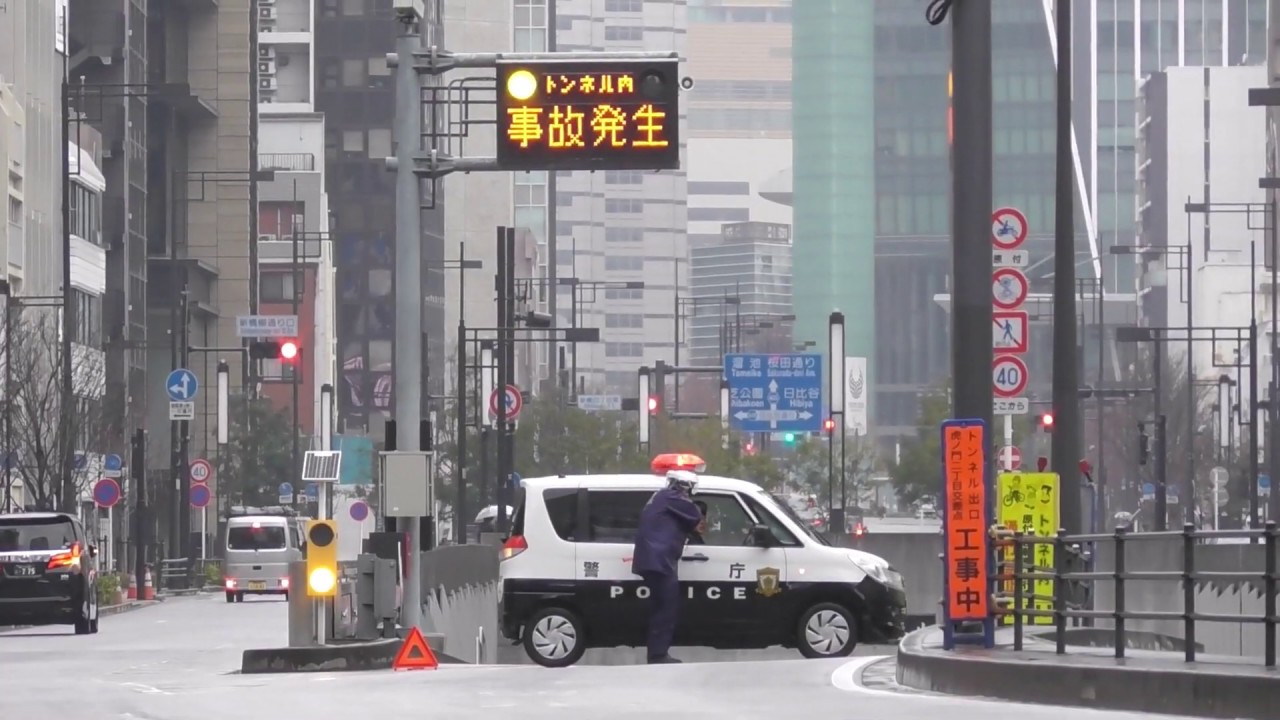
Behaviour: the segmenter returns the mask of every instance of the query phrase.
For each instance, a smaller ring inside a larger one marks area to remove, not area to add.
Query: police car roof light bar
[[[664,475],[668,472],[675,470],[687,470],[697,473],[702,473],[706,471],[706,462],[700,457],[690,453],[666,453],[655,456],[651,464],[651,470],[656,475]]]

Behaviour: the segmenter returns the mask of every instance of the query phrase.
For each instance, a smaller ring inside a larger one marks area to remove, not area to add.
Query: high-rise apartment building
[[[652,173],[625,171],[555,173],[553,192],[546,192],[545,175],[534,173],[516,175],[516,224],[537,214],[538,200],[549,195],[554,203],[554,218],[545,234],[555,236],[558,250],[553,258],[558,278],[577,278],[578,283],[557,284],[557,312],[559,324],[600,328],[602,342],[573,346],[570,366],[576,368],[574,385],[588,393],[633,394],[638,367],[659,360],[674,361],[676,295],[687,280],[686,156],[682,148],[682,169]],[[555,27],[553,49],[563,51],[609,51],[638,50],[687,52],[687,0],[556,0],[553,17],[547,17],[545,3],[538,0],[516,0],[515,51],[545,47],[546,28]],[[541,247],[543,240],[535,218],[529,224]],[[579,318],[572,318],[571,307],[578,305]],[[624,287],[643,281],[644,289]],[[681,121],[683,146],[686,123]],[[530,10],[522,19],[522,8]]]
[[[272,176],[259,184],[257,244],[260,313],[298,316],[300,357],[295,363],[264,361],[260,376],[263,392],[280,408],[298,420],[298,433],[318,438],[322,385],[334,382],[336,341],[335,284],[328,198],[325,187],[325,117],[315,109],[316,73],[312,62],[315,20],[312,0],[258,0],[256,67],[258,106],[257,167]],[[372,148],[371,152],[389,151],[387,138],[381,138],[383,147]],[[296,383],[298,408],[293,412]]]
[[[399,26],[392,13],[392,0],[318,0],[315,22],[314,60],[319,71],[315,108],[325,115],[325,173],[337,270],[337,385],[340,432],[381,434],[384,420],[392,416],[393,401],[395,224],[394,175],[386,170],[384,158],[391,155],[395,83],[384,58],[394,49]],[[438,183],[424,182],[424,208],[421,215],[424,271],[424,361],[422,367],[408,370],[423,374],[424,406],[427,394],[442,395],[448,385],[444,367],[453,334],[445,331],[444,193]],[[423,22],[424,46],[443,45],[443,0],[427,0]],[[434,126],[434,115],[424,115],[423,128]]]

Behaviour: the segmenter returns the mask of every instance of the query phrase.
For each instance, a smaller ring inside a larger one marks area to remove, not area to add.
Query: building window
[[[75,305],[75,332],[74,341],[79,344],[92,347],[100,347],[101,341],[101,326],[100,299],[93,295],[77,290],[73,290]]]
[[[744,222],[749,220],[749,210],[745,208],[688,208],[688,221],[711,221],[734,222]]]
[[[280,381],[289,382],[293,380],[297,371],[295,364],[278,360],[266,359],[268,360],[261,360],[261,376],[264,381],[272,382],[276,382]]]
[[[292,272],[262,272],[260,279],[260,299],[264,302],[293,302],[294,277]]]
[[[644,201],[639,199],[629,198],[607,198],[605,204],[605,209],[606,213],[618,214],[629,213],[635,214],[643,212],[644,206]]]
[[[380,160],[392,156],[392,134],[390,129],[382,128],[370,128],[368,132],[367,152],[369,157],[376,160]]]
[[[545,51],[547,46],[547,13],[546,0],[515,0],[513,19],[514,36],[513,43],[515,52],[536,52]]]
[[[605,257],[605,267],[606,271],[644,271],[644,258],[641,256],[611,256]]]
[[[608,185],[640,185],[643,181],[643,172],[636,170],[623,170],[619,171],[605,171],[605,183]]]
[[[706,181],[702,182],[688,182],[688,195],[750,195],[750,183],[746,182],[720,181]]]
[[[605,293],[606,300],[641,300],[643,297],[643,289],[633,288],[606,288]]]
[[[605,8],[606,12],[622,12],[639,13],[643,11],[643,0],[606,0]]]
[[[344,59],[342,63],[342,84],[347,87],[363,87],[367,84],[366,81],[367,61],[358,59]]]
[[[634,26],[626,26],[612,25],[605,28],[605,41],[632,42],[642,42],[644,38],[644,31],[642,27]]]
[[[620,227],[610,226],[605,229],[605,238],[606,242],[641,242],[644,238],[644,233],[642,228],[634,227]]]
[[[73,181],[70,192],[70,229],[71,233],[91,243],[99,244],[99,226],[100,202],[98,196],[87,188]]]
[[[644,344],[632,342],[611,342],[605,344],[605,351],[606,357],[639,357],[643,356]]]
[[[644,315],[636,313],[608,313],[605,317],[605,324],[606,328],[630,329],[643,328],[644,324]]]

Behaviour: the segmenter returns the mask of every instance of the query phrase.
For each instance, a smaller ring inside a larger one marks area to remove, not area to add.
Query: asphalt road
[[[282,601],[262,599],[227,605],[220,595],[177,599],[134,612],[103,618],[98,636],[75,637],[68,628],[30,629],[0,634],[0,717],[76,720],[203,720],[240,716],[316,720],[358,717],[445,717],[451,720],[492,719],[496,712],[527,719],[596,720],[605,713],[612,718],[698,718],[704,720],[784,717],[802,708],[807,718],[842,720],[927,720],[963,716],[995,720],[1060,720],[1066,716],[1102,720],[1153,720],[1157,716],[1019,705],[909,693],[893,685],[892,659],[865,657],[828,661],[784,660],[696,663],[673,666],[582,666],[561,670],[504,666],[446,666],[438,671],[239,676],[240,650],[285,642],[285,607]]]

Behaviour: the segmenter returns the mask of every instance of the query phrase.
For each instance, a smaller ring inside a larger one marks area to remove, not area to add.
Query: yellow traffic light
[[[517,70],[510,75],[507,82],[507,92],[513,98],[520,101],[528,100],[537,92],[538,86],[538,82],[534,74],[527,70]]]
[[[308,522],[306,531],[307,543],[307,596],[312,597],[337,597],[338,573],[336,523],[331,520],[313,520]]]

